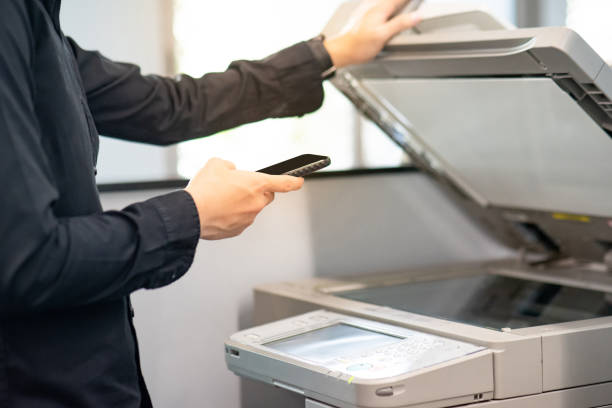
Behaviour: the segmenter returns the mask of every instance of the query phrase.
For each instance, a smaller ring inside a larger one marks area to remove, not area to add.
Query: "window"
[[[214,71],[223,71],[231,61],[238,59],[256,59],[264,57],[282,48],[317,35],[343,0],[313,0],[305,2],[274,0],[223,2],[208,0],[108,0],[102,3],[94,0],[64,0],[62,12],[62,23],[65,31],[86,48],[99,50],[112,59],[133,62],[141,66],[145,73],[169,74],[174,72],[168,63],[173,43],[176,53],[176,70],[195,76]],[[116,183],[192,176],[209,158],[215,156],[234,161],[240,169],[254,170],[305,152],[330,155],[333,162],[331,169],[396,166],[406,161],[405,154],[372,124],[359,116],[351,104],[329,84],[325,84],[326,100],[322,109],[301,119],[274,119],[226,131],[221,134],[181,144],[177,147],[163,148],[102,138],[97,181],[101,183]],[[510,21],[514,20],[514,0],[482,0],[468,3],[484,7]],[[458,0],[427,0],[428,3],[452,3]],[[91,20],[92,12],[97,18]]]
[[[254,170],[302,153],[326,154],[332,158],[330,169],[345,169],[359,167],[382,167],[397,166],[407,161],[405,154],[386,137],[377,127],[361,117],[347,100],[329,84],[325,84],[326,97],[323,108],[300,119],[274,119],[247,125],[205,138],[181,144],[178,148],[178,172],[185,177],[190,177],[211,157],[221,157],[232,161],[241,169]],[[232,2],[220,2],[209,0],[176,0],[174,30],[178,51],[178,70],[197,77],[207,72],[225,70],[229,62],[238,59],[260,59],[282,48],[317,35],[343,0],[313,0],[306,2],[290,2],[283,0],[271,0]],[[514,0],[494,0],[474,2],[511,21],[514,17]],[[442,2],[446,0],[430,0],[430,2]]]
[[[306,2],[290,2],[283,0],[271,0],[232,2],[219,2],[208,0],[176,0],[174,33],[178,47],[178,70],[197,77],[207,72],[223,71],[231,61],[239,59],[259,59],[297,42],[316,36],[321,30],[343,0],[317,0]],[[355,136],[361,124],[352,105],[329,84],[325,84],[325,106],[315,113],[302,118],[274,119],[247,125],[205,138],[181,144],[178,149],[178,170],[183,177],[190,177],[211,157],[220,157],[233,161],[240,169],[255,170],[303,153],[323,154],[332,157],[332,169],[341,169],[355,166],[359,161]],[[394,145],[390,147],[395,150],[396,162],[402,161],[402,155]],[[380,134],[383,143],[391,144]]]
[[[609,64],[612,63],[612,25],[610,25],[610,17],[612,14],[612,1],[608,0],[568,0],[567,9],[567,26],[578,32]]]
[[[170,70],[166,53],[171,53],[172,40],[170,27],[172,22],[168,17],[172,5],[171,0],[108,0],[104,1],[92,0],[64,0],[62,6],[61,23],[66,34],[71,36],[85,49],[98,50],[115,61],[126,61],[138,64],[144,73],[168,74]],[[97,183],[120,183],[177,178],[176,165],[176,149],[172,147],[167,148],[123,141],[102,137],[100,141],[100,149],[97,168],[98,172]]]

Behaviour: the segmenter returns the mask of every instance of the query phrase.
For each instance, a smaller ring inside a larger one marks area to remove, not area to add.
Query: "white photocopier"
[[[439,185],[453,202],[496,240],[515,250],[515,258],[416,269],[399,273],[336,279],[315,279],[259,286],[255,292],[256,321],[262,325],[232,335],[225,344],[226,365],[236,374],[294,392],[302,406],[348,408],[402,407],[437,408],[458,406],[502,408],[612,408],[612,69],[574,32],[566,28],[511,29],[483,11],[455,11],[430,15],[414,31],[398,35],[373,62],[339,70],[332,81],[357,107],[410,155],[412,162]],[[343,30],[360,10],[360,2],[350,2],[340,8],[326,29],[328,36]]]

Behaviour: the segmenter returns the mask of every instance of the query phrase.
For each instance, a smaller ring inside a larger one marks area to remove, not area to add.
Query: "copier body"
[[[467,406],[517,407],[601,407],[612,404],[612,69],[574,32],[565,28],[502,29],[482,15],[463,16],[460,12],[445,20],[425,20],[418,36],[410,32],[397,36],[372,63],[338,70],[333,82],[348,98],[410,156],[412,163],[439,184],[449,199],[474,219],[491,238],[517,251],[516,258],[417,269],[394,274],[338,279],[317,279],[260,286],[255,291],[256,322],[264,323],[320,309],[417,330],[486,347],[492,354],[492,391],[490,401],[475,401]],[[355,7],[345,6],[334,16],[326,34],[333,35],[348,24]],[[426,399],[409,406],[445,406]],[[474,24],[461,24],[467,17]]]

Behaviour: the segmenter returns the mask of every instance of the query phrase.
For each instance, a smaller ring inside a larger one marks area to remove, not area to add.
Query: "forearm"
[[[238,61],[231,64],[227,72],[219,74],[211,74],[204,76],[201,80],[209,100],[218,102],[208,104],[204,121],[207,135],[243,124],[270,118],[300,116],[318,109],[323,102],[322,73],[331,66],[331,62],[327,63],[322,55],[317,55],[312,51],[318,48],[313,44],[316,40],[310,42],[299,43],[261,61]]]
[[[100,302],[124,296],[140,288],[154,288],[166,285],[181,277],[191,264],[199,235],[199,222],[195,206],[189,195],[181,191],[130,206],[124,210],[86,216],[52,219],[48,216],[33,225],[32,221],[9,234],[13,239],[4,243],[0,251],[0,315],[33,313],[45,310],[67,308]]]
[[[273,117],[299,116],[314,111],[322,105],[323,93],[321,73],[332,65],[321,43],[307,42],[297,44],[260,61],[239,61],[232,63],[226,72],[209,74],[197,79],[184,75],[174,79],[155,76],[142,76],[136,66],[111,62],[98,54],[82,50],[73,43],[90,106],[100,133],[112,137],[163,145],[212,134],[247,123]]]

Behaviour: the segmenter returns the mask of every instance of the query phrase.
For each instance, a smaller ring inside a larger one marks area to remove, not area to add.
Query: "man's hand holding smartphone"
[[[253,223],[260,211],[273,201],[275,193],[283,193],[298,190],[302,187],[304,180],[300,176],[306,175],[329,165],[331,160],[326,156],[309,155],[302,155],[255,172],[237,171],[233,163],[220,159],[213,158],[202,168],[185,189],[194,199],[200,219],[200,235],[202,239],[215,240],[233,237],[238,235]]]
[[[285,175],[270,175],[261,173],[236,170],[233,163],[223,160],[214,158],[207,163],[190,182],[185,190],[192,196],[196,204],[200,220],[200,235],[202,239],[215,240],[237,236],[253,223],[260,211],[273,201],[275,193],[299,190],[305,181],[301,178]]]

